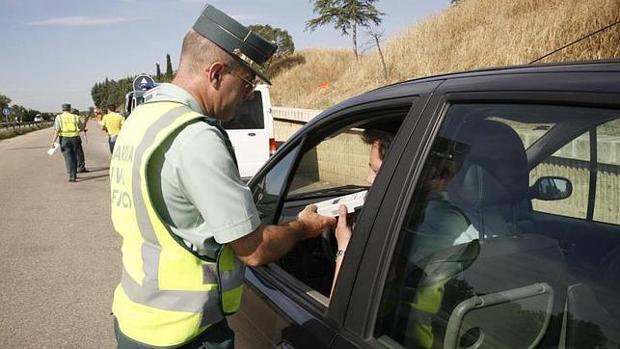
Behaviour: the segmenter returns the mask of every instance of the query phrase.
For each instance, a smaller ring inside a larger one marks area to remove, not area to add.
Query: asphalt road
[[[2,278],[0,289],[0,348],[114,348],[115,344],[112,328],[111,301],[114,288],[120,277],[120,240],[113,231],[110,219],[108,176],[109,154],[106,135],[91,122],[88,143],[83,144],[89,173],[78,175],[78,183],[68,183],[62,156],[59,150],[52,156],[47,155],[52,129],[45,129],[0,142],[0,229],[2,240],[0,247],[0,274]]]
[[[92,172],[78,175],[77,183],[68,183],[62,155],[59,150],[51,156],[47,155],[52,129],[45,129],[0,142],[0,248],[0,274],[2,278],[0,286],[0,348],[116,348],[112,326],[111,306],[113,291],[120,278],[120,238],[113,230],[110,218],[109,185],[108,176],[109,154],[106,135],[91,121],[87,144],[83,142],[87,168]],[[231,322],[237,333],[237,348],[251,348],[252,339],[248,331],[237,327],[234,317]]]

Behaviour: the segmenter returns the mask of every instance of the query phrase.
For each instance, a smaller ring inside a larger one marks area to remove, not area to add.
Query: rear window
[[[239,129],[265,129],[262,104],[261,92],[255,91],[252,99],[244,102],[243,104],[238,107],[235,117],[230,121],[223,123],[223,127],[230,130]]]

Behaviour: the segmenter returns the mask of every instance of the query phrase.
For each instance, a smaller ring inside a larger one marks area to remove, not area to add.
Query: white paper
[[[344,204],[347,208],[349,214],[353,212],[364,205],[367,192],[366,190],[355,193],[346,195],[336,198],[316,203],[317,207],[317,213],[326,216],[338,216],[339,207]]]
[[[49,148],[47,152],[50,156],[54,154],[55,151],[59,148],[60,144],[58,143],[54,143],[54,146],[50,148]]]

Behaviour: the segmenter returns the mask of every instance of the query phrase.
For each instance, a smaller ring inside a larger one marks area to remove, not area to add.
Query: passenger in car
[[[409,252],[410,263],[415,264],[432,253],[451,246],[476,239],[478,235],[463,212],[448,200],[447,187],[449,182],[459,170],[468,149],[467,145],[438,136],[434,144],[421,177],[424,182],[422,196],[426,198],[420,201],[423,205],[414,210],[419,217],[413,219],[416,224],[412,231],[416,236]],[[441,304],[443,283],[419,290],[411,301],[412,311],[408,325],[407,341],[423,348],[431,348],[433,341],[432,328],[428,320]],[[383,158],[393,138],[389,133],[366,130],[363,136],[364,142],[371,144],[368,181],[371,185],[382,164]],[[347,218],[347,208],[343,204],[339,210],[338,222],[335,232],[338,246],[332,292],[341,267],[342,260],[352,234],[352,230]]]
[[[423,190],[421,194],[425,199],[419,201],[423,206],[412,211],[414,215],[419,214],[419,217],[414,217],[412,221],[415,222],[412,231],[415,236],[410,247],[409,256],[410,263],[417,263],[428,255],[445,248],[458,244],[468,242],[478,237],[478,235],[463,211],[449,200],[447,188],[448,184],[460,169],[468,149],[467,145],[441,137],[437,137],[420,178],[424,181]]]
[[[421,195],[424,199],[414,201],[421,203],[414,205],[412,221],[414,226],[408,233],[413,234],[412,243],[407,247],[409,251],[407,255],[409,268],[406,274],[421,275],[417,271],[425,270],[426,258],[437,252],[458,244],[464,243],[479,238],[477,233],[464,213],[457,206],[450,202],[447,189],[449,183],[459,171],[469,148],[467,145],[438,136],[434,143],[421,176],[423,183]],[[439,310],[443,300],[444,279],[437,282],[421,282],[427,271],[423,271],[419,285],[412,284],[413,293],[409,302],[410,307],[405,334],[405,342],[412,347],[431,348],[434,342],[434,336],[431,323],[433,315]]]

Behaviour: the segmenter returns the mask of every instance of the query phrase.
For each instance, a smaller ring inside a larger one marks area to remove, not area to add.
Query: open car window
[[[338,128],[335,132],[310,140],[291,175],[289,188],[283,195],[283,201],[278,223],[283,223],[292,219],[307,205],[330,200],[336,201],[343,196],[368,190],[372,187],[369,181],[371,145],[365,135],[377,132],[391,136],[390,143],[409,110],[409,106],[391,113],[389,117],[382,115],[374,118],[370,116],[366,119],[359,119],[352,124]],[[328,231],[316,238],[304,241],[293,251],[278,262],[280,267],[304,285],[324,297],[328,297],[333,279],[335,265],[334,260],[337,247],[333,231]],[[361,213],[361,208],[350,215],[350,222],[354,222],[356,216]],[[383,156],[389,156],[389,144]],[[352,229],[355,231],[355,222]]]
[[[381,132],[391,135],[390,142],[385,150],[384,156],[389,156],[389,147],[401,124],[411,108],[411,103],[394,108],[357,113],[346,117],[340,117],[328,126],[318,127],[316,131],[308,132],[303,142],[280,160],[253,188],[255,201],[264,218],[263,223],[280,224],[292,220],[308,205],[327,200],[336,199],[344,195],[357,193],[371,188],[368,182],[370,144],[363,142],[364,131]],[[310,296],[323,305],[327,305],[334,272],[334,259],[337,247],[333,231],[327,231],[321,236],[303,241],[292,251],[274,264],[269,269],[282,275],[287,280],[286,284]],[[351,219],[360,212],[358,209]]]

